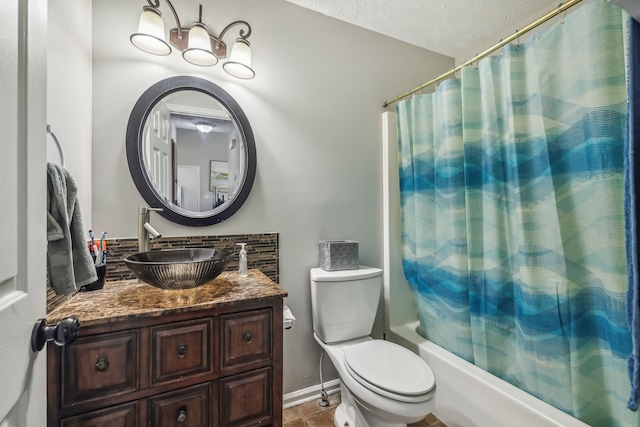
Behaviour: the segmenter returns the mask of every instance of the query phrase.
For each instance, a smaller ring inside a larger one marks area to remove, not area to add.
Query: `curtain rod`
[[[581,2],[583,0],[569,0],[568,2],[561,4],[555,9],[528,25],[521,30],[516,32],[502,41],[460,65],[421,85],[413,89],[402,94],[391,100],[385,101],[382,107],[386,107],[421,90],[430,85],[441,81],[453,75],[464,67],[472,64],[484,58],[518,38],[534,29],[561,13]]]

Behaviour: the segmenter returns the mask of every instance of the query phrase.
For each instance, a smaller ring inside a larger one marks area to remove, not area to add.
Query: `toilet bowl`
[[[342,403],[336,411],[335,422],[336,427],[344,427],[346,421],[350,427],[404,427],[409,423],[413,423],[421,420],[432,411],[435,405],[435,383],[432,371],[424,361],[410,351],[390,342],[366,337],[327,345],[314,333],[315,339],[329,356],[338,372],[341,381]],[[395,356],[393,363],[387,363],[391,354]]]
[[[311,288],[314,337],[330,358],[340,377],[342,402],[336,410],[334,420],[336,427],[404,427],[408,424],[419,421],[432,411],[435,405],[435,383],[433,374],[426,362],[409,350],[392,342],[374,339],[370,336],[382,286],[381,270],[362,266],[357,270],[327,272],[319,269],[311,269]]]

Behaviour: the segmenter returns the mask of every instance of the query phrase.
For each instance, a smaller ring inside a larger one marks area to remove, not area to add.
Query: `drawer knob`
[[[243,337],[243,340],[248,343],[250,343],[252,340],[252,333],[250,332],[246,332]]]
[[[107,370],[109,366],[109,364],[108,359],[104,357],[100,357],[97,361],[95,367],[98,372],[103,372]]]
[[[182,409],[178,412],[177,421],[177,422],[182,423],[186,422],[187,420],[187,414],[186,409]]]
[[[187,353],[188,347],[186,343],[182,343],[184,344],[180,344],[177,348],[177,355],[180,357],[184,357]]]

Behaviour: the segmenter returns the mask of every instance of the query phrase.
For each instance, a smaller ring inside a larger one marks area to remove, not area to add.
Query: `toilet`
[[[435,403],[435,380],[430,367],[418,356],[409,350],[394,343],[370,337],[377,310],[382,289],[382,269],[361,266],[355,270],[326,271],[315,267],[310,272],[313,326],[315,339],[328,355],[339,374],[342,402],[335,411],[334,422],[337,427],[406,427],[407,423],[413,423],[422,419],[433,410]]]

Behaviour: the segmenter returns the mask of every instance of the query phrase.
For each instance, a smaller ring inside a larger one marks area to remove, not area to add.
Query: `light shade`
[[[229,60],[223,64],[224,70],[229,74],[235,77],[243,79],[251,79],[255,76],[255,72],[251,69],[251,49],[248,41],[242,38],[238,38],[232,48]]]
[[[145,6],[139,20],[138,32],[131,35],[130,40],[133,45],[147,53],[164,56],[171,54],[171,48],[164,39],[165,35],[164,23],[159,10],[149,6]]]
[[[203,133],[208,133],[212,131],[214,127],[213,125],[205,123],[197,123],[195,126],[197,130]]]
[[[218,63],[218,58],[211,52],[211,43],[209,34],[206,28],[203,24],[196,22],[189,31],[188,48],[183,53],[183,58],[187,61],[195,65],[202,66],[212,66]]]

